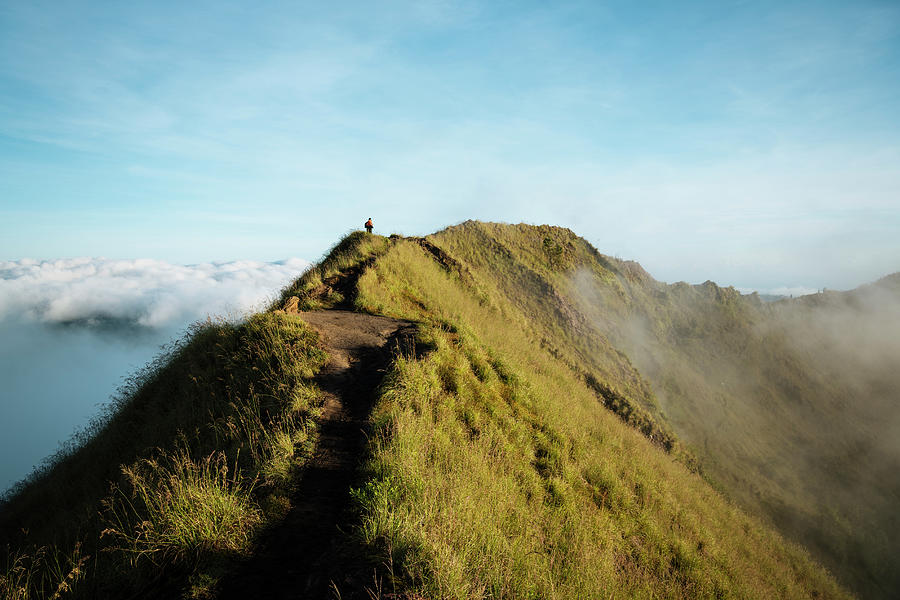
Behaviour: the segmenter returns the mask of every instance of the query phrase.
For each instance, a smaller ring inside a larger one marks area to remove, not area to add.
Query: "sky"
[[[244,260],[317,259],[341,236],[372,216],[378,233],[426,234],[467,219],[558,225],[571,228],[606,254],[636,260],[662,281],[706,281],[756,290],[847,289],[900,270],[900,5],[895,1],[497,2],[89,2],[0,0],[0,261],[109,257],[118,260],[151,259],[182,265]]]

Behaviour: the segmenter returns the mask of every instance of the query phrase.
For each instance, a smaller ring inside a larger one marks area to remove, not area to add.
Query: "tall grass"
[[[430,355],[398,359],[387,379],[374,415],[375,431],[368,483],[354,493],[363,516],[359,535],[395,569],[394,588],[408,594],[444,598],[692,598],[846,597],[846,593],[802,551],[732,505],[696,474],[604,407],[596,391],[558,355],[574,360],[585,350],[566,350],[564,329],[573,323],[552,299],[523,297],[548,291],[537,283],[538,268],[524,274],[495,247],[479,250],[493,256],[507,275],[488,277],[483,266],[463,260],[475,281],[438,265],[417,243],[398,242],[360,277],[358,303],[365,309],[424,322],[421,342],[436,349]],[[629,394],[641,394],[641,380],[618,379],[635,369],[611,351],[597,363],[582,363],[601,382]],[[510,296],[497,279],[508,276],[512,282],[524,276],[539,286]],[[546,268],[549,272],[578,257],[552,249]],[[538,237],[534,261],[545,245]]]
[[[297,279],[283,289],[280,296],[270,308],[274,309],[281,308],[291,296],[296,296],[301,299],[300,310],[313,310],[330,307],[347,300],[339,291],[330,288],[327,283],[346,271],[359,268],[363,263],[383,253],[397,237],[388,238],[359,231],[354,231],[341,239],[327,252],[321,260],[313,265]]]
[[[55,600],[66,596],[76,588],[85,575],[85,566],[91,557],[83,554],[80,544],[77,544],[67,556],[53,548],[39,547],[26,552],[19,549],[15,550],[7,549],[5,562],[0,563],[0,600],[30,600],[36,598],[44,598]]]
[[[146,459],[122,468],[127,490],[123,490],[110,501],[107,517],[113,525],[102,533],[114,537],[119,548],[132,555],[132,560],[147,558],[157,563],[159,555],[165,560],[196,560],[203,552],[238,552],[247,548],[254,528],[261,520],[260,511],[254,507],[251,495],[252,484],[245,484],[235,468],[230,476],[225,453],[215,452],[198,460],[192,458],[187,450],[181,449],[174,453]]]
[[[50,583],[68,573],[56,573],[44,556],[70,556],[75,547],[94,557],[83,566],[79,581],[66,592],[75,597],[119,596],[139,592],[167,573],[198,594],[214,585],[229,556],[247,549],[257,531],[276,522],[290,506],[289,496],[293,478],[311,454],[321,395],[311,380],[326,360],[315,335],[296,315],[263,312],[238,323],[210,321],[196,325],[184,339],[127,383],[109,411],[52,463],[7,498],[0,512],[0,540],[24,558],[7,566],[4,577],[24,590],[20,597],[47,597]]]

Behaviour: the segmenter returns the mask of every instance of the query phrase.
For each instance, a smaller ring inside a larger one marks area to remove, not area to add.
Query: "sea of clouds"
[[[81,258],[77,259],[0,261],[0,457],[0,496],[100,412],[126,377],[153,359],[191,323],[212,316],[239,318],[249,311],[261,309],[310,264],[295,258],[274,262],[239,261],[182,266],[152,259],[124,260]]]
[[[163,328],[214,315],[232,314],[260,308],[291,280],[295,278],[309,265],[308,261],[294,258],[273,262],[242,261],[180,265],[152,259],[118,260],[99,258],[76,258],[72,259],[0,261],[0,320],[24,320],[55,324],[78,324],[91,325],[111,322],[149,328]]]

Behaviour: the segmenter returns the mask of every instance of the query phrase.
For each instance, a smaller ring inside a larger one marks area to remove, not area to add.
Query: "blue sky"
[[[0,2],[0,259],[94,256],[159,259],[177,263],[317,257],[339,237],[372,216],[380,233],[425,234],[468,218],[570,226],[605,253],[638,260],[657,278],[768,289],[786,286],[849,288],[900,269],[900,9],[896,2],[392,2],[378,3]]]

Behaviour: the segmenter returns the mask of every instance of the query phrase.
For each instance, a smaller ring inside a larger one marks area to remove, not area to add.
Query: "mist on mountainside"
[[[884,396],[883,392],[897,394],[897,388],[878,390],[879,381],[885,384],[896,383],[894,371],[900,358],[900,274],[895,274],[848,292],[826,292],[802,297],[793,302],[780,302],[773,306],[779,318],[777,325],[783,327],[792,347],[809,353],[824,370],[840,373],[843,384],[867,396]],[[884,397],[886,405],[897,404],[897,397]],[[888,381],[881,381],[885,375],[889,375]]]
[[[850,524],[858,519],[871,544],[889,548],[894,556],[900,551],[894,532],[900,531],[900,437],[900,287],[900,276],[894,275],[849,292],[828,292],[774,305],[775,323],[762,325],[767,335],[783,335],[786,343],[832,394],[828,399],[835,405],[834,414],[825,413],[817,433],[824,450],[812,446],[787,460],[812,473],[824,473],[823,481],[810,481],[824,506],[835,509],[840,514],[851,513]],[[893,573],[895,593],[900,587],[896,566],[882,564],[871,568]],[[811,398],[813,411],[819,405]]]
[[[776,523],[783,532],[805,544],[864,597],[888,598],[900,588],[897,559],[900,547],[892,533],[900,528],[895,506],[900,505],[900,309],[900,277],[895,275],[850,292],[827,292],[769,303],[708,282],[697,286],[660,284],[644,273],[630,289],[625,313],[610,319],[610,306],[623,304],[622,298],[582,269],[572,277],[580,305],[598,329],[621,347],[651,384],[665,418],[698,455],[711,478],[742,503]]]

